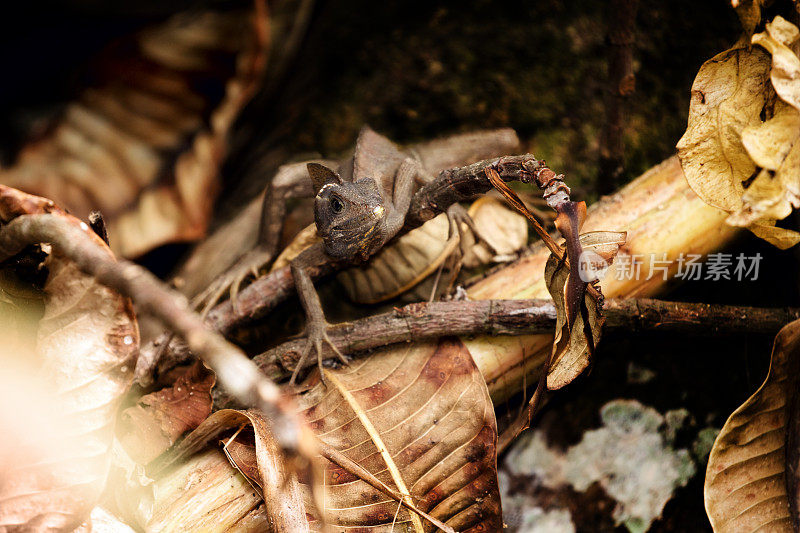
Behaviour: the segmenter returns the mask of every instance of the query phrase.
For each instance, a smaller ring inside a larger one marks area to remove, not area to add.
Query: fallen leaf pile
[[[800,32],[795,25],[778,16],[766,25],[765,31],[752,36],[752,44],[743,42],[705,62],[693,83],[688,128],[678,144],[678,153],[689,184],[705,202],[731,213],[726,222],[735,226],[746,227],[758,236],[783,249],[800,243],[800,233],[777,226],[776,222],[785,219],[800,203],[800,88],[797,81],[800,77]]]

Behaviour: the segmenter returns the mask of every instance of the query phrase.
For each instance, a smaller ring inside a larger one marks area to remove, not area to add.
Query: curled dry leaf
[[[496,421],[486,385],[470,354],[458,339],[444,339],[440,341],[388,347],[341,370],[326,371],[327,388],[315,374],[307,382],[317,382],[298,396],[297,400],[312,429],[324,443],[359,465],[392,489],[406,495],[417,508],[459,531],[498,531],[502,525],[496,466]],[[430,530],[428,522],[400,507],[396,501],[344,468],[329,462],[315,489],[324,491],[316,506],[311,503],[311,491],[306,490],[305,510],[310,514],[316,509],[325,509],[328,524],[336,528],[359,528],[372,531],[408,530],[421,532]],[[178,446],[184,456],[212,441],[223,431],[238,429],[245,416],[229,409],[214,414]],[[264,483],[251,473],[246,456],[240,467],[257,486]],[[312,529],[321,528],[316,516],[309,519]],[[259,434],[264,428],[255,427],[257,448]],[[247,450],[239,447],[234,458]],[[257,455],[260,473],[262,458]]]
[[[786,218],[800,203],[800,90],[797,80],[800,75],[800,59],[790,47],[796,46],[800,38],[800,32],[797,27],[780,17],[766,25],[766,31],[753,36],[753,43],[763,46],[772,56],[772,66],[770,78],[773,86],[780,99],[776,101],[772,118],[762,124],[745,128],[742,133],[743,143],[750,157],[761,170],[742,195],[743,207],[729,216],[727,223],[738,226],[751,227],[756,234],[781,248],[788,248],[800,242],[800,234],[790,230],[774,227],[775,221]]]
[[[800,74],[800,59],[797,55],[797,46],[800,39],[800,30],[794,25],[778,15],[774,20],[766,24],[766,31],[753,36],[752,43],[762,46],[772,55],[772,67],[770,75],[770,79],[777,95],[787,103],[796,109],[800,111],[800,86],[798,86],[797,79]]]
[[[457,339],[446,338],[438,342],[389,347],[366,360],[353,362],[350,367],[337,371],[326,371],[327,388],[319,382],[297,399],[311,427],[323,441],[363,467],[386,484],[411,498],[420,509],[459,531],[499,531],[502,525],[496,466],[496,424],[493,407],[484,381],[465,346]],[[426,531],[421,519],[363,481],[337,466],[329,464],[325,472],[324,503],[327,521],[331,526],[388,531],[395,525],[398,530]]]
[[[92,210],[101,210],[109,226],[110,241],[116,252],[124,256],[137,256],[158,245],[176,241],[191,240],[203,237],[216,193],[218,172],[227,147],[226,137],[232,123],[260,84],[266,62],[268,19],[263,0],[256,0],[252,11],[192,11],[176,15],[160,24],[143,30],[111,45],[91,68],[91,83],[66,110],[47,136],[23,148],[14,165],[0,173],[2,183],[54,199],[83,218]]]
[[[376,303],[393,298],[413,288],[430,275],[454,252],[457,246],[461,247],[463,267],[470,268],[491,263],[495,257],[485,244],[477,239],[466,225],[462,225],[464,242],[459,243],[457,238],[448,240],[449,224],[446,214],[441,214],[416,229],[400,237],[378,252],[367,265],[347,269],[338,275],[337,279],[345,288],[351,300],[360,303]],[[508,208],[498,198],[484,197],[474,202],[468,211],[478,231],[495,249],[499,257],[516,253],[527,243],[528,235],[527,223],[523,217]]]
[[[195,429],[211,412],[212,406],[211,389],[215,382],[215,376],[200,361],[195,361],[192,365],[185,369],[170,387],[142,396],[135,405],[124,410],[121,415],[117,436],[131,458],[144,466],[169,448],[186,432]]]
[[[797,379],[800,374],[800,321],[795,321],[783,328],[776,337],[768,376],[758,391],[736,410],[728,419],[714,443],[709,459],[704,488],[706,509],[715,532],[757,531],[786,532],[796,531],[798,526],[798,488],[800,428],[798,421],[799,400]]]
[[[14,397],[4,397],[0,403],[0,421],[3,437],[0,441],[0,528],[34,530],[75,528],[85,520],[101,495],[108,471],[117,409],[132,380],[139,340],[138,328],[130,302],[79,271],[74,264],[53,252],[45,261],[49,272],[46,283],[44,315],[38,323],[35,354],[2,353],[4,369],[24,366],[27,371],[14,375],[13,381],[26,383]],[[49,201],[0,185],[0,221],[6,223],[20,215],[46,213],[65,218],[72,224],[82,224]],[[100,238],[90,233],[100,246],[112,255]],[[11,390],[6,383],[0,387],[8,395]]]
[[[564,261],[560,261],[555,255],[551,254],[545,266],[545,281],[557,311],[557,319],[553,349],[554,351],[547,379],[547,388],[551,390],[562,388],[574,380],[590,363],[590,356],[601,335],[603,319],[600,308],[600,304],[590,293],[581,293],[581,311],[575,314],[574,324],[569,324],[567,307],[569,299],[567,285],[570,269]],[[610,267],[619,249],[626,242],[626,233],[597,231],[579,235],[583,251],[578,266],[581,280],[587,282],[601,277],[601,273]]]
[[[175,493],[174,497],[159,498],[151,512],[138,517],[138,524],[149,531],[185,530],[190,524],[194,531],[218,530],[220,521],[238,529],[241,522],[248,524],[248,530],[260,531],[299,532],[309,530],[301,488],[294,474],[287,470],[266,421],[259,412],[224,409],[214,413],[184,439],[168,457],[158,459],[150,468],[160,484]],[[214,484],[192,483],[189,490],[181,489],[180,482],[186,482],[185,469],[198,469],[198,459],[213,466],[214,476],[201,476],[219,482]],[[220,438],[233,446],[225,456],[234,463],[238,472],[222,464],[218,454],[207,451],[208,444],[218,445]],[[252,432],[253,439],[247,444],[235,439],[245,427]],[[247,449],[251,442],[254,450],[255,462]],[[258,503],[262,498],[268,505]]]

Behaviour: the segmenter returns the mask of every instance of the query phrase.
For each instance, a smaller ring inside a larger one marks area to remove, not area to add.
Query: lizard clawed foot
[[[446,212],[449,224],[447,242],[457,241],[458,243],[447,262],[452,266],[447,267],[450,272],[449,280],[444,286],[444,293],[450,293],[461,269],[464,255],[467,251],[463,248],[465,241],[465,231],[461,224],[466,225],[474,237],[475,242],[484,244],[492,255],[498,256],[497,250],[476,226],[472,218],[467,211],[461,204],[455,203],[450,206]],[[442,263],[437,273],[429,301],[434,301],[439,290],[441,276],[446,264]]]
[[[324,321],[316,323],[309,323],[308,328],[308,336],[305,347],[302,351],[300,357],[297,362],[290,381],[290,385],[295,385],[298,374],[304,366],[312,351],[316,351],[317,359],[317,363],[320,373],[320,377],[324,385],[327,386],[323,370],[323,343],[328,345],[341,362],[346,365],[350,362],[341,352],[331,340],[327,333],[329,325]]]
[[[243,283],[250,277],[257,278],[261,269],[271,261],[273,254],[260,248],[256,248],[243,255],[230,269],[217,278],[201,293],[194,298],[192,303],[195,308],[202,308],[201,316],[205,317],[216,304],[224,298],[226,292],[228,293],[234,310],[238,312],[238,293]]]
[[[498,255],[498,251],[477,227],[472,218],[464,207],[457,203],[450,206],[447,211],[447,216],[450,223],[448,238],[451,239],[456,229],[463,243],[463,232],[461,224],[465,224],[474,236],[476,243],[483,243],[493,255]]]

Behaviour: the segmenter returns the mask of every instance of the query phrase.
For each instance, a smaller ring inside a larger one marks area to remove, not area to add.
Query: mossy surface
[[[280,107],[295,126],[288,138],[294,152],[342,153],[350,147],[360,127],[367,123],[401,143],[472,129],[511,126],[519,132],[527,149],[568,175],[568,182],[592,199],[596,177],[600,135],[605,119],[607,20],[615,20],[607,2],[590,1],[490,2],[368,2],[359,0],[346,3],[323,2],[312,22],[309,37],[288,79]],[[692,3],[682,0],[667,5],[644,3],[639,8],[634,54],[637,88],[629,102],[626,135],[626,179],[630,179],[674,152],[674,145],[685,128],[691,82],[703,61],[733,43],[740,29],[733,10],[723,3]]]

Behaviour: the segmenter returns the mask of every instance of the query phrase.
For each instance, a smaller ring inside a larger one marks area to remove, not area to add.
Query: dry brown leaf
[[[800,233],[786,229],[773,227],[776,221],[786,218],[795,207],[800,207],[800,110],[800,89],[797,80],[800,75],[800,60],[790,47],[796,45],[800,37],[797,27],[780,17],[766,25],[767,31],[753,36],[753,43],[761,45],[772,54],[771,82],[780,99],[776,102],[773,117],[760,125],[745,128],[742,133],[743,143],[754,163],[762,169],[745,191],[742,198],[744,206],[730,215],[727,222],[732,225],[748,227],[757,235],[780,248],[788,248],[800,242]]]
[[[714,443],[709,459],[705,483],[705,506],[715,532],[765,531],[776,532],[797,531],[798,445],[798,407],[797,380],[800,370],[800,321],[795,321],[782,329],[776,337],[768,376],[758,391],[736,410],[728,419]]]
[[[260,84],[265,65],[269,21],[262,0],[256,0],[254,11],[193,11],[176,15],[164,22],[123,39],[108,48],[92,69],[92,84],[70,105],[48,136],[23,148],[14,165],[0,173],[1,182],[54,199],[84,219],[91,210],[101,210],[109,226],[110,241],[117,254],[134,257],[164,243],[197,239],[204,235],[216,193],[218,172],[226,150],[226,136],[236,117]]]
[[[108,473],[117,407],[132,382],[139,337],[137,325],[130,302],[79,271],[75,265],[56,253],[51,253],[45,262],[49,272],[44,290],[46,295],[44,315],[39,322],[35,354],[2,353],[4,369],[26,366],[27,372],[17,377],[31,386],[21,389],[15,398],[3,398],[0,419],[3,437],[0,441],[0,529],[73,529],[85,521],[101,494]],[[20,215],[49,213],[66,219],[89,233],[99,246],[112,253],[87,226],[59,209],[50,201],[0,185],[0,221],[7,222]],[[8,387],[0,385],[7,395]]]
[[[484,196],[473,202],[468,211],[476,227],[481,234],[492,246],[499,257],[510,256],[519,252],[528,243],[528,224],[525,218],[508,207],[506,203],[497,197],[489,196]],[[496,255],[482,242],[477,243],[474,235],[469,231],[464,234],[464,241],[461,245],[463,253],[462,263],[465,268],[473,268],[492,263]]]
[[[567,324],[567,306],[565,292],[570,269],[555,256],[551,254],[545,266],[545,281],[557,311],[557,319],[553,348],[554,352],[547,379],[547,389],[556,390],[572,382],[590,363],[590,350],[586,333],[583,313],[578,314],[571,328]],[[607,232],[597,231],[580,235],[580,241],[583,249],[582,260],[576,267],[581,268],[583,280],[597,279],[592,275],[610,267],[619,249],[626,241],[626,232]],[[592,342],[596,345],[600,338],[603,320],[597,303],[593,297],[588,293],[583,296],[592,335]]]
[[[687,131],[677,144],[679,158],[690,187],[707,203],[729,212],[741,209],[744,184],[753,174],[756,167],[742,144],[741,135],[745,127],[761,125],[760,115],[767,101],[768,92],[769,58],[761,49],[753,48],[736,48],[720,53],[702,66],[693,84]]]
[[[117,436],[131,458],[144,466],[169,448],[186,432],[194,429],[211,414],[212,400],[210,392],[215,382],[215,376],[201,362],[196,361],[177,378],[172,386],[143,396],[138,400],[136,405],[124,410],[121,415]]]
[[[318,383],[297,399],[311,427],[323,441],[365,468],[389,486],[411,496],[419,508],[459,531],[499,531],[502,525],[496,466],[496,421],[486,385],[465,346],[457,339],[444,339],[438,342],[389,347],[363,361],[356,361],[343,370],[326,371],[328,387]],[[390,531],[394,522],[396,530],[423,531],[421,520],[369,485],[330,463],[325,472],[324,499],[327,521],[332,527],[367,528],[371,531]]]

